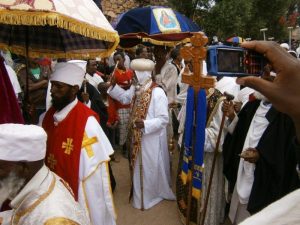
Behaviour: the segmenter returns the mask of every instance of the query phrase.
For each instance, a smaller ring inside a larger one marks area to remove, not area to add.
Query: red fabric
[[[51,66],[51,60],[48,58],[42,58],[38,60],[37,59],[37,63],[42,66]]]
[[[133,72],[132,70],[128,70],[124,71],[119,69],[116,69],[114,74],[116,81],[116,83],[120,86],[125,89],[128,89],[131,85],[132,80],[133,76]]]
[[[117,121],[119,120],[118,112],[118,109],[125,108],[130,108],[131,106],[131,104],[125,104],[127,105],[122,104],[118,101],[113,99],[110,97],[108,97],[108,109],[107,107],[108,113],[108,119],[107,124],[112,125]],[[124,71],[119,69],[116,69],[114,74],[116,81],[117,84],[121,87],[126,90],[130,88],[132,81],[133,76],[133,72],[132,70],[128,70]]]
[[[104,74],[98,71],[97,70],[95,74],[101,77],[105,76],[104,75]]]
[[[12,85],[4,64],[4,60],[1,56],[0,59],[0,124],[9,123],[19,123],[23,124],[24,122],[20,108]]]
[[[112,125],[117,121],[119,121],[119,117],[117,111],[117,107],[115,103],[116,101],[109,96],[108,97],[108,108],[107,106],[108,118],[107,123],[108,125]]]
[[[77,103],[77,104],[71,111],[64,120],[60,122],[57,126],[55,126],[53,116],[56,110],[52,107],[48,110],[43,121],[43,128],[46,130],[48,137],[47,143],[46,164],[50,169],[66,181],[74,192],[75,198],[78,201],[79,170],[80,156],[83,137],[87,120],[89,116],[93,116],[98,119],[97,114],[93,111],[80,102]],[[70,154],[66,154],[66,148],[63,148],[63,143],[66,143],[68,139],[72,141],[73,148]],[[56,162],[55,166],[52,165],[49,159],[49,154],[54,155]]]
[[[255,101],[256,99],[256,98],[253,93],[249,95],[249,102]]]

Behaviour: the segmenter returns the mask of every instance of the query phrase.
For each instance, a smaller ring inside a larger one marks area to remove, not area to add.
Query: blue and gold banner
[[[195,104],[194,89],[191,87],[189,87],[187,95],[186,113],[185,132],[184,146],[185,150],[184,151],[181,178],[184,184],[192,180],[192,196],[199,199],[201,195],[202,183],[203,163],[205,135],[206,119],[206,94],[204,89],[202,89],[198,92],[197,96],[196,109]],[[193,176],[191,176],[191,169],[193,160],[194,160],[194,166]],[[196,135],[193,135],[193,128],[194,124],[196,128]],[[194,148],[194,159],[192,157],[192,148]],[[194,137],[197,140],[193,140]]]
[[[193,131],[194,113],[194,89],[190,86],[187,92],[186,109],[186,115],[184,137],[184,147],[183,162],[182,167],[181,178],[184,184],[191,180],[191,164],[190,162],[191,158],[192,138]]]

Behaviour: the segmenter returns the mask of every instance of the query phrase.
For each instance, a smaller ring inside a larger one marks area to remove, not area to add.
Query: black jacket
[[[263,134],[256,148],[259,151],[260,157],[256,164],[254,175],[254,180],[248,204],[248,211],[252,214],[257,212],[268,205],[299,187],[299,179],[296,170],[297,161],[296,160],[296,150],[293,141],[295,134],[294,126],[292,120],[286,115],[277,111],[275,108],[271,107],[266,116],[269,122],[269,124]],[[244,142],[253,117],[260,103],[261,102],[257,100],[252,102],[248,102],[239,114],[239,120],[235,129],[232,135],[228,134],[225,139],[223,147],[224,167],[224,173],[230,184],[231,192],[236,182],[239,162],[240,160],[238,154],[240,154],[244,145]]]

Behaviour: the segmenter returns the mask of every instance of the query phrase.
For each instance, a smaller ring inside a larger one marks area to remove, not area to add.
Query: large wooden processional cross
[[[205,90],[214,87],[215,83],[215,79],[212,77],[207,77],[203,75],[203,62],[206,58],[206,50],[205,46],[209,39],[202,33],[196,33],[191,39],[191,46],[185,46],[180,49],[181,55],[184,60],[193,61],[193,71],[188,73],[185,71],[182,76],[182,82],[190,85],[188,90],[187,99],[185,133],[183,162],[181,176],[183,183],[188,186],[187,204],[185,213],[186,221],[186,225],[190,224],[192,197],[200,200],[202,183],[204,139],[206,120],[206,97]]]

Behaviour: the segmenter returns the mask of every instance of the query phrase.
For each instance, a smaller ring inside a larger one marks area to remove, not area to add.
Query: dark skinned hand
[[[136,119],[134,123],[136,128],[141,129],[145,128],[144,127],[144,120],[140,119]]]

